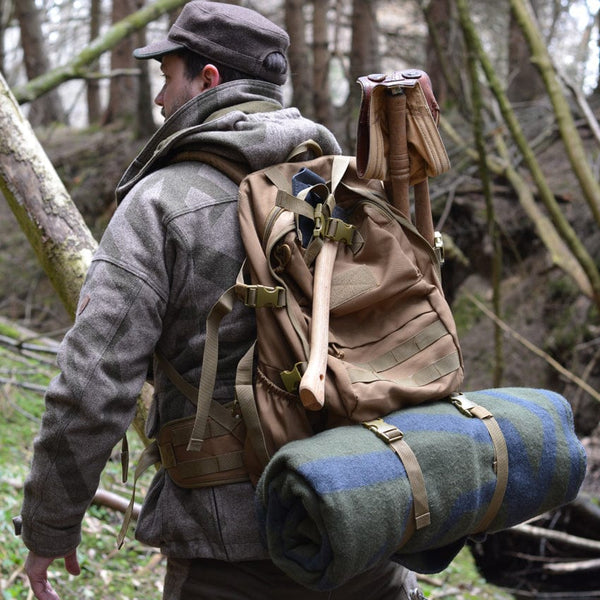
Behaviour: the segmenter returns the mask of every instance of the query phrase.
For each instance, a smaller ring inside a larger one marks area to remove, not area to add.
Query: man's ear
[[[202,83],[204,91],[210,89],[219,85],[221,79],[220,74],[218,70],[215,66],[211,64],[204,65],[201,75]]]

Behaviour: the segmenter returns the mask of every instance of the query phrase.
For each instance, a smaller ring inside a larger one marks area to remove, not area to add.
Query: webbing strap
[[[385,371],[396,365],[404,362],[410,358],[448,334],[448,330],[441,320],[436,320],[413,336],[386,353],[373,359],[367,363],[359,364],[357,366],[373,370],[377,372]]]
[[[132,516],[135,503],[136,486],[139,478],[146,470],[155,464],[160,462],[160,454],[157,442],[154,441],[144,449],[135,470],[132,493],[130,501],[125,512],[123,522],[120,530],[117,536],[117,543],[118,549],[122,547]]]
[[[369,369],[368,365],[364,367],[349,367],[347,371],[351,383],[368,383],[374,381],[381,380],[392,381],[400,385],[407,387],[421,387],[457,370],[460,366],[460,357],[458,352],[453,352],[419,370],[408,377],[402,378],[393,378]]]
[[[270,457],[268,452],[254,398],[253,381],[253,368],[255,344],[253,344],[239,362],[237,367],[235,389],[236,399],[238,403],[246,429],[247,435],[253,448],[256,453],[258,458],[262,465],[266,465]]]
[[[320,145],[314,139],[309,139],[299,144],[289,153],[284,162],[293,162],[304,153],[309,152],[315,157],[319,157],[323,155],[323,151]]]
[[[157,350],[155,354],[157,361],[166,374],[169,379],[182,394],[196,406],[198,402],[199,389],[185,380],[168,359]],[[210,418],[228,431],[232,431],[238,423],[238,421],[227,406],[211,399],[209,411]]]
[[[240,111],[249,114],[265,112],[273,112],[281,109],[281,105],[273,101],[261,100],[257,100],[253,101],[249,101],[221,109],[213,113],[206,118],[205,122],[212,121],[234,111]]]
[[[350,163],[350,157],[343,155],[336,155],[333,160],[332,167],[332,172],[331,193],[334,194],[338,186],[342,180],[348,167]]]
[[[178,475],[184,478],[197,477],[227,471],[244,467],[243,454],[242,450],[233,452],[178,462],[175,457],[172,444],[164,444],[159,447],[162,466],[166,469],[170,469],[177,467]]]
[[[196,416],[187,451],[200,451],[203,445],[206,424],[209,414],[216,378],[218,362],[218,330],[222,318],[231,312],[236,298],[235,285],[225,291],[211,309],[206,322],[206,335],[200,382],[198,393]]]
[[[476,404],[470,400],[463,394],[456,393],[450,396],[450,400],[463,414],[480,419],[486,427],[492,440],[494,451],[494,470],[496,474],[496,483],[493,495],[487,510],[473,532],[474,534],[486,531],[498,512],[502,504],[508,483],[509,463],[506,442],[498,423],[491,412],[484,407]]]
[[[391,447],[404,466],[411,489],[413,497],[414,521],[417,530],[429,525],[431,521],[427,492],[422,471],[415,454],[405,440],[403,432],[393,425],[380,418],[361,423]]]
[[[275,202],[276,206],[280,207],[299,215],[312,219],[314,215],[314,208],[304,200],[297,197],[278,187],[278,190]]]
[[[158,350],[155,351],[155,356],[159,364],[169,379],[182,394],[195,405],[197,404],[198,389],[183,378],[168,359]]]

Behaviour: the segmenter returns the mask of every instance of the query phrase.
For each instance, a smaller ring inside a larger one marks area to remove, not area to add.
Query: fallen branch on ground
[[[94,504],[110,508],[124,514],[130,501],[117,494],[99,488],[96,492],[93,502]],[[132,519],[137,519],[141,510],[141,506],[135,502],[132,514]]]

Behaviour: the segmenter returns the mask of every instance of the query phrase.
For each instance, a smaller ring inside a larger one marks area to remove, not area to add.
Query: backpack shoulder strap
[[[244,163],[225,158],[209,151],[190,148],[179,152],[169,159],[169,163],[174,163],[186,161],[195,161],[205,163],[215,168],[223,173],[238,185],[251,171],[250,167]]]
[[[252,172],[250,166],[246,163],[227,158],[209,151],[197,149],[192,146],[175,153],[169,160],[169,163],[174,163],[186,161],[196,161],[205,163],[219,170],[239,185],[244,178]],[[316,141],[309,139],[299,144],[289,153],[284,162],[292,162],[300,158],[303,154],[308,153],[316,157],[324,155],[320,146]]]

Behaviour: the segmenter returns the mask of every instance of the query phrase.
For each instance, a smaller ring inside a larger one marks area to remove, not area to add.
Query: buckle
[[[440,265],[441,266],[444,264],[445,260],[444,243],[442,235],[439,231],[434,231],[434,250],[436,251]]]
[[[362,425],[374,433],[378,437],[389,444],[402,440],[404,436],[403,432],[393,425],[386,423],[381,417],[370,421],[362,422]]]
[[[297,362],[291,370],[283,371],[280,374],[282,382],[286,390],[290,393],[297,393],[303,374],[306,370],[307,363],[301,362]]]
[[[322,237],[323,233],[323,229],[325,218],[323,211],[323,203],[316,205],[314,209],[314,215],[313,222],[314,220],[313,238],[318,238]]]
[[[251,308],[260,308],[264,307],[279,308],[285,306],[285,288],[280,286],[272,287],[257,285],[249,285],[245,287],[245,295],[244,304]]]
[[[453,405],[463,414],[469,417],[474,417],[471,410],[477,407],[478,405],[472,401],[467,398],[464,394],[460,393],[455,393],[450,396],[450,400]]]
[[[342,242],[349,247],[352,243],[356,227],[338,218],[330,218],[327,227],[327,231],[324,236],[335,241]]]

